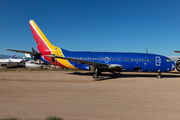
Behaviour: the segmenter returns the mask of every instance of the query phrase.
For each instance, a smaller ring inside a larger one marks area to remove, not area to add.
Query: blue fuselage
[[[134,71],[137,69],[144,72],[166,72],[171,71],[175,69],[175,62],[172,61],[167,57],[160,55],[153,54],[135,53],[129,53],[103,52],[79,52],[63,51],[64,56],[69,58],[87,61],[91,61],[94,62],[107,64],[122,65],[123,67],[123,71]],[[87,64],[82,64],[78,62],[70,61],[69,61],[72,65],[79,69],[89,70],[89,65]]]

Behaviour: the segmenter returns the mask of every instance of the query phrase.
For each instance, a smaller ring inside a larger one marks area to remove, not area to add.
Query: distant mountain
[[[0,55],[0,59],[7,59],[12,57],[12,56],[1,54]],[[22,59],[23,57],[18,56],[14,56],[18,59]]]

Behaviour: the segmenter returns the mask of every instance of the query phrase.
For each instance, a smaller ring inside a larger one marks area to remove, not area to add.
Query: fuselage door
[[[161,60],[160,56],[156,56],[155,59],[155,64],[156,66],[160,66],[161,64]]]

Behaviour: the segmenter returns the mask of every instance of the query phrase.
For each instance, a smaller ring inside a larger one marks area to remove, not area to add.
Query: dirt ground
[[[63,118],[65,120],[113,120],[171,120],[169,119],[180,120],[180,73],[175,71],[170,73],[163,73],[163,79],[157,79],[156,77],[157,73],[138,73],[128,72],[117,74],[106,73],[97,80],[93,80],[91,72],[75,71],[5,71],[0,71],[0,120],[9,117],[16,117],[22,119],[44,119],[49,116],[55,116]]]

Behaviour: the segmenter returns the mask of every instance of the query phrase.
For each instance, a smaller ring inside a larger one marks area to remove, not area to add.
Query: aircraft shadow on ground
[[[136,74],[134,71],[134,74],[126,74],[120,73],[122,74],[117,73],[111,74],[112,73],[106,74],[108,73],[102,73],[102,75],[101,75],[96,79],[94,80],[106,80],[110,79],[125,78],[131,78],[135,77],[133,78],[140,77],[146,77],[157,78],[157,74],[159,73],[150,74],[146,73],[148,74],[138,74],[140,73]],[[173,73],[175,72],[172,73],[167,75],[167,73],[165,74],[162,73],[162,78],[176,78],[180,77],[180,74],[179,72],[175,73],[177,72]],[[93,72],[84,73],[78,72],[74,72],[72,73],[68,73],[72,75],[87,76],[92,76]],[[175,74],[179,74],[178,76]]]
[[[180,72],[170,72],[168,73],[175,74],[179,74],[180,76]]]

